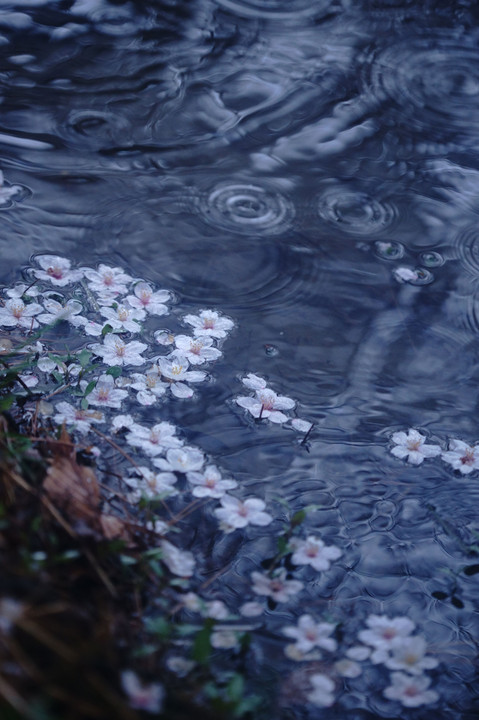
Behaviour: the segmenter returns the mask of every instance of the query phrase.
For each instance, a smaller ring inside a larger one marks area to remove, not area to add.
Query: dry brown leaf
[[[69,457],[56,456],[51,462],[42,487],[56,507],[63,511],[74,528],[80,534],[100,533],[100,489],[94,472],[92,468],[78,464],[73,458]]]
[[[107,514],[102,514],[100,517],[100,523],[103,534],[106,540],[120,539],[130,543],[132,539],[131,533],[129,529],[121,519],[115,516]]]

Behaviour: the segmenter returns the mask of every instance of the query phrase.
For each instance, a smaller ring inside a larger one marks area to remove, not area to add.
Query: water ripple
[[[393,205],[373,198],[363,192],[337,185],[329,188],[319,196],[317,207],[319,216],[329,224],[348,234],[363,235],[375,234],[383,231],[392,224],[396,216],[396,210]]]
[[[280,193],[258,185],[238,183],[218,185],[208,196],[200,199],[200,211],[207,222],[222,229],[242,234],[277,234],[286,232],[295,213],[293,204]]]
[[[251,18],[277,19],[302,18],[309,16],[318,16],[327,12],[331,9],[333,4],[332,0],[316,0],[314,3],[309,0],[295,0],[295,2],[290,2],[290,0],[215,0],[219,5],[239,16]]]
[[[364,83],[379,101],[394,102],[396,106],[395,110],[406,122],[408,129],[433,131],[435,138],[459,132],[471,136],[477,136],[477,121],[479,114],[479,56],[476,43],[461,37],[453,38],[450,32],[433,31],[423,36],[404,38],[385,47],[376,49],[365,65],[363,72]]]

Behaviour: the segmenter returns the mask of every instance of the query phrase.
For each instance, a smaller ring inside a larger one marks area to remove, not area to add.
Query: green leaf
[[[88,364],[90,360],[92,353],[85,349],[84,349],[78,354],[77,359],[82,368],[85,368]]]
[[[83,410],[87,410],[89,406],[88,400],[87,398],[83,398],[80,403],[82,411]]]
[[[204,665],[208,662],[211,652],[211,644],[210,640],[212,631],[213,624],[207,620],[204,627],[198,632],[195,638],[192,651],[192,658],[200,664]]]
[[[243,676],[238,673],[235,673],[228,684],[226,690],[226,694],[230,701],[236,704],[241,700],[244,692],[244,680]]]
[[[87,384],[83,394],[84,394],[85,399],[87,395],[88,395],[93,391],[96,386],[97,382],[98,381],[94,380]]]
[[[122,373],[122,370],[120,366],[112,366],[107,369],[105,374],[110,375],[115,379],[119,377]]]
[[[304,509],[298,511],[292,516],[291,521],[291,526],[294,528],[303,523],[306,517],[306,512]]]
[[[113,331],[113,327],[109,324],[107,323],[103,328],[101,332],[101,336],[104,337]]]
[[[146,632],[157,635],[162,638],[166,638],[170,636],[172,631],[172,627],[170,623],[163,617],[153,618],[147,619],[146,624]]]

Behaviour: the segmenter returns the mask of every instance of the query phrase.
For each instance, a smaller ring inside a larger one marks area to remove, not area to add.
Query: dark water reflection
[[[220,537],[207,548],[205,572],[235,558],[224,578],[224,592],[232,607],[249,592],[250,575],[259,558],[271,556],[285,513],[278,496],[294,508],[317,505],[305,526],[343,549],[343,559],[327,573],[301,575],[308,588],[301,608],[271,611],[257,659],[262,666],[273,658],[287,674],[280,629],[303,611],[347,618],[349,633],[357,634],[369,613],[410,616],[442,664],[431,675],[441,700],[434,708],[403,709],[370,690],[388,684],[384,669],[372,665],[359,680],[347,681],[338,705],[307,716],[330,718],[473,718],[479,707],[476,672],[478,628],[477,577],[463,575],[479,533],[477,473],[464,478],[436,458],[418,467],[408,466],[387,453],[392,432],[421,427],[438,443],[455,436],[473,444],[477,438],[479,230],[479,40],[476,3],[322,0],[213,0],[111,3],[106,0],[0,2],[0,161],[6,182],[25,189],[1,208],[2,282],[12,284],[33,254],[57,253],[82,263],[109,262],[176,292],[184,308],[215,306],[239,324],[228,344],[216,383],[205,391],[204,402],[173,410],[193,441],[217,458],[251,492],[267,499],[276,510],[273,531]],[[250,371],[266,376],[280,393],[293,397],[316,428],[306,450],[280,428],[253,426],[231,402],[239,375]],[[400,268],[421,272],[414,281],[401,282]],[[281,702],[288,706],[288,684]]]

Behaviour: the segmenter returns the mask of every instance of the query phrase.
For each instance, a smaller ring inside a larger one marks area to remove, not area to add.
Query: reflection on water
[[[459,439],[471,447],[476,442],[479,243],[477,224],[479,201],[479,64],[477,10],[474,2],[307,0],[153,0],[145,2],[13,0],[1,3],[0,28],[0,194],[2,282],[10,287],[37,254],[68,256],[74,266],[122,265],[132,277],[172,290],[185,312],[213,306],[237,322],[216,377],[199,401],[175,405],[172,416],[193,442],[237,479],[245,495],[263,499],[274,524],[220,534],[210,512],[208,527],[214,538],[202,536],[205,575],[226,567],[215,593],[235,609],[246,599],[270,602],[267,614],[255,616],[254,668],[283,677],[277,715],[366,718],[473,718],[479,703],[476,678],[478,623],[477,574],[464,572],[477,561],[479,468],[468,474],[436,454],[417,465],[390,454],[392,434],[415,429],[442,453],[453,452]],[[252,575],[273,552],[285,517],[284,500],[292,512],[311,505],[301,540],[315,536],[343,553],[323,571],[300,563],[281,580],[303,582],[300,598],[274,604],[273,593],[288,593],[288,586],[252,591]],[[299,416],[315,424],[304,445],[295,434],[233,403],[248,372],[265,379],[274,394],[295,399]],[[406,644],[386,645],[377,616],[413,620]],[[341,624],[333,639],[326,627],[314,646],[315,658],[298,659],[298,647],[308,655],[306,615],[319,622]]]

